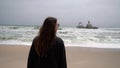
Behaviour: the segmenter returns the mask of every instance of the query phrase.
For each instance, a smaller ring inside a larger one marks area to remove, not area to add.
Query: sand
[[[66,47],[67,63],[68,68],[120,68],[120,49],[110,49],[96,48],[92,48],[76,47]],[[1,43],[0,48],[0,68],[26,68],[27,66],[27,59],[29,51],[30,46],[20,45],[2,45]]]

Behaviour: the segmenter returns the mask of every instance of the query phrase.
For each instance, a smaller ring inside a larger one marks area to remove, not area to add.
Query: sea
[[[57,36],[63,39],[65,46],[71,46],[86,47],[101,48],[115,48],[120,49],[120,28],[107,28],[91,29],[82,29],[74,27],[60,27],[57,32]],[[16,25],[12,26],[0,25],[0,44],[4,44],[19,45],[26,45],[30,46],[31,45],[33,40],[36,35],[37,37],[38,32],[40,27],[38,26],[30,26]]]

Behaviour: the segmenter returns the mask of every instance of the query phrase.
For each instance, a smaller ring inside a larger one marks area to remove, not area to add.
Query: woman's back
[[[36,38],[34,39],[32,44],[28,58],[28,66],[27,64],[28,67],[26,68],[67,68],[66,59],[65,48],[63,40],[57,37],[56,37],[54,42],[52,46],[50,47],[49,48],[47,52],[43,57],[37,55],[39,54],[36,53],[35,46]]]

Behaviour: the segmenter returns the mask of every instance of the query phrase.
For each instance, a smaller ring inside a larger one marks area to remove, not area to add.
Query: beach
[[[94,48],[82,47],[78,47],[70,46],[72,47],[68,46],[70,47],[66,47],[66,51],[67,63],[67,67],[70,68],[120,68],[120,49],[113,49],[107,48],[109,49],[103,48]],[[19,45],[4,45],[0,44],[0,68],[26,68],[27,66],[27,59],[30,47],[31,46]]]

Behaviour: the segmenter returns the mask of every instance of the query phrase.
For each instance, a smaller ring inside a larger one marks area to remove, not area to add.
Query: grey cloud
[[[46,18],[48,16],[53,16],[58,18],[61,25],[72,26],[76,26],[80,20],[81,21],[84,22],[85,25],[89,19],[90,20],[94,23],[92,24],[102,27],[120,27],[119,25],[120,19],[120,8],[119,10],[120,1],[118,0],[0,0],[0,24],[10,24],[33,25],[37,25],[42,23],[45,17]]]

